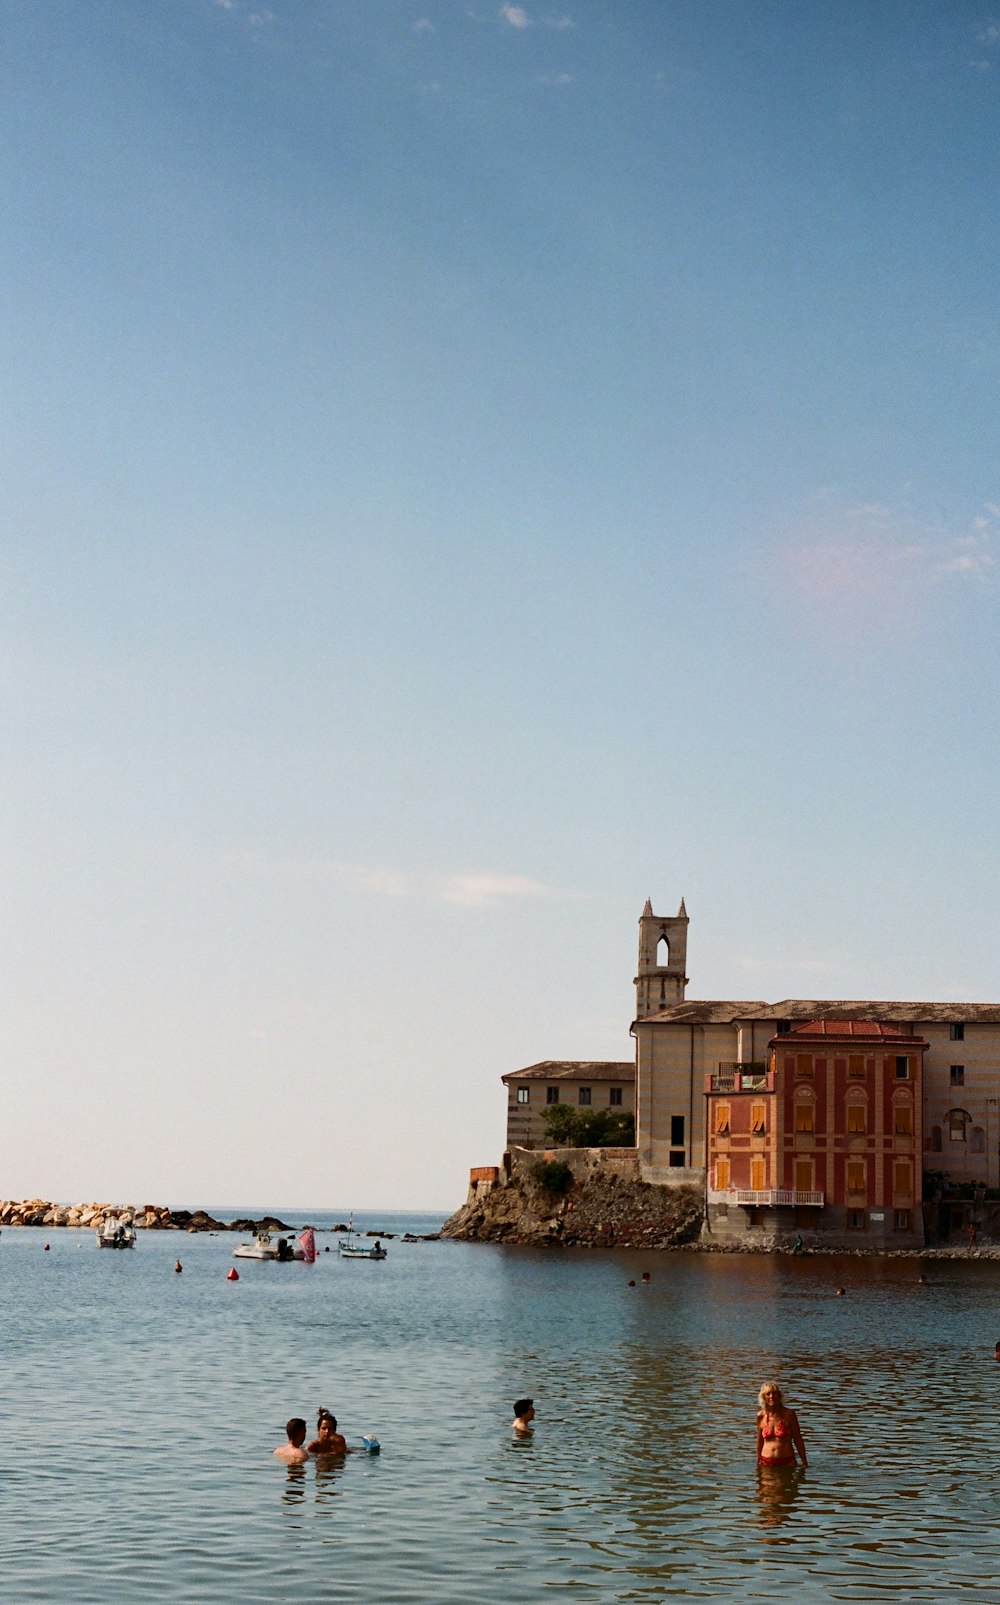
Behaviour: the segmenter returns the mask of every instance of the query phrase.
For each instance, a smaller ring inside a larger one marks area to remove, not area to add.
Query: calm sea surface
[[[1000,1601],[1000,1368],[992,1354],[1000,1329],[1000,1263],[521,1251],[484,1245],[391,1242],[384,1264],[341,1262],[328,1235],[315,1266],[241,1262],[239,1283],[225,1281],[236,1237],[142,1232],[135,1252],[99,1252],[91,1232],[5,1229],[0,1240],[3,1348],[0,1597],[17,1601],[125,1602],[422,1601],[654,1601],[680,1599]],[[775,1376],[802,1420],[811,1466],[792,1480],[760,1481],[753,1462],[757,1386]],[[285,1468],[270,1455],[292,1413],[314,1420],[319,1404],[331,1408],[351,1444],[374,1429],[382,1456],[352,1455],[332,1467]],[[532,1442],[511,1442],[512,1400],[533,1394],[539,1418]],[[387,1230],[435,1230],[438,1218],[381,1215],[358,1223]],[[627,1289],[648,1268],[652,1286]]]

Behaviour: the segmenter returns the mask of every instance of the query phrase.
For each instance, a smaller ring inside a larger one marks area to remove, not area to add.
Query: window
[[[525,1105],[529,1103],[530,1099],[528,1087],[517,1087],[517,1103],[520,1105]]]
[[[726,1158],[718,1158],[715,1165],[715,1190],[720,1191],[728,1190],[730,1185],[730,1160]]]
[[[953,1022],[950,1026],[950,1040],[955,1041],[964,1041],[964,1031],[965,1027],[963,1022]]]
[[[943,1134],[941,1125],[935,1125],[931,1127],[930,1142],[930,1151],[934,1153],[941,1153],[943,1149]]]
[[[795,1131],[811,1133],[814,1129],[813,1106],[811,1102],[803,1100],[796,1104],[795,1111]]]
[[[894,1211],[894,1229],[897,1231],[911,1231],[911,1211],[903,1209]]]
[[[894,1107],[893,1122],[894,1135],[912,1136],[912,1108],[907,1104],[901,1104]]]
[[[964,1142],[966,1138],[966,1128],[971,1118],[965,1110],[956,1109],[949,1112],[945,1117],[949,1141],[955,1142]]]
[[[751,1190],[756,1191],[763,1191],[766,1186],[766,1161],[761,1157],[751,1159]]]
[[[896,1079],[904,1080],[909,1078],[909,1056],[897,1056],[895,1062],[895,1069]]]
[[[859,1103],[853,1103],[847,1106],[847,1133],[864,1133],[866,1129],[866,1106]]]
[[[671,1117],[671,1130],[670,1141],[672,1146],[682,1146],[685,1141],[685,1118],[682,1116],[675,1115]]]
[[[853,1079],[863,1079],[865,1074],[863,1055],[857,1054],[852,1054],[848,1056],[848,1076]]]
[[[811,1078],[813,1074],[813,1059],[811,1054],[798,1054],[796,1057],[796,1072],[797,1076]]]
[[[751,1133],[756,1134],[763,1134],[765,1131],[765,1123],[766,1107],[764,1103],[758,1102],[751,1105]]]
[[[904,1161],[897,1161],[893,1167],[893,1183],[894,1193],[908,1195],[912,1192],[912,1172],[909,1163]]]
[[[797,1159],[794,1168],[795,1181],[794,1185],[797,1192],[808,1192],[813,1190],[813,1163],[811,1159]]]
[[[791,1028],[791,1024],[789,1020],[779,1020],[777,1023],[777,1034],[785,1034],[789,1032]]]
[[[621,1107],[623,1100],[621,1087],[611,1087],[609,1090],[609,1107]]]
[[[685,1168],[686,1158],[685,1154],[683,1150],[677,1151],[672,1150],[669,1155],[668,1164],[670,1168]]]
[[[851,1209],[847,1211],[847,1228],[850,1230],[865,1230],[867,1225],[867,1212],[863,1209]]]
[[[560,1100],[559,1095],[559,1087],[549,1085],[546,1089],[546,1104],[551,1105],[558,1104]]]
[[[980,1126],[973,1126],[970,1131],[969,1136],[969,1153],[984,1154],[986,1150],[986,1136],[985,1129]]]
[[[717,1135],[728,1135],[730,1131],[730,1105],[726,1103],[717,1103],[715,1110],[715,1131]]]
[[[950,1086],[960,1086],[964,1085],[965,1070],[964,1065],[950,1065]]]
[[[578,1094],[578,1102],[581,1107],[589,1107],[591,1104],[591,1088],[580,1086]]]
[[[866,1183],[866,1166],[864,1160],[850,1160],[846,1166],[846,1184],[848,1192],[864,1192]]]

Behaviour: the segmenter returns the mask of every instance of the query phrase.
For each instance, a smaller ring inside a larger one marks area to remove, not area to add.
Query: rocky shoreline
[[[68,1206],[36,1198],[29,1200],[0,1202],[0,1227],[51,1227],[100,1229],[108,1218],[112,1218],[133,1225],[136,1229],[200,1231],[290,1231],[294,1229],[276,1217],[267,1216],[259,1220],[244,1218],[227,1223],[216,1219],[205,1211],[171,1210],[166,1206],[146,1204],[139,1208],[96,1201]],[[346,1226],[333,1229],[347,1230]]]

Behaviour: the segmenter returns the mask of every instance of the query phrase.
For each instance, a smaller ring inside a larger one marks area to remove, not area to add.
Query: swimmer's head
[[[529,1415],[534,1416],[533,1400],[529,1398],[523,1398],[515,1401],[514,1406],[514,1413],[516,1418],[522,1419]]]
[[[772,1411],[783,1408],[783,1396],[780,1387],[774,1382],[765,1382],[759,1390],[758,1401],[761,1408],[768,1411]]]
[[[306,1436],[307,1428],[305,1420],[301,1418],[291,1418],[286,1425],[286,1431],[289,1442],[295,1447],[300,1447]]]
[[[330,1431],[336,1432],[337,1428],[337,1420],[327,1409],[321,1408],[318,1413],[317,1422],[317,1430],[321,1431],[326,1423]]]

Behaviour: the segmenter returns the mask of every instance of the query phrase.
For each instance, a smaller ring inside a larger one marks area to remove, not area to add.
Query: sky
[[[590,0],[550,6],[428,0],[0,0],[0,593],[2,921],[0,1192],[6,1198],[452,1210],[464,1200],[469,1166],[496,1163],[505,1141],[503,1073],[548,1058],[629,1058],[639,913],[689,910],[689,997],[1000,1000],[997,801],[1000,312],[997,305],[1000,8],[959,0]]]

